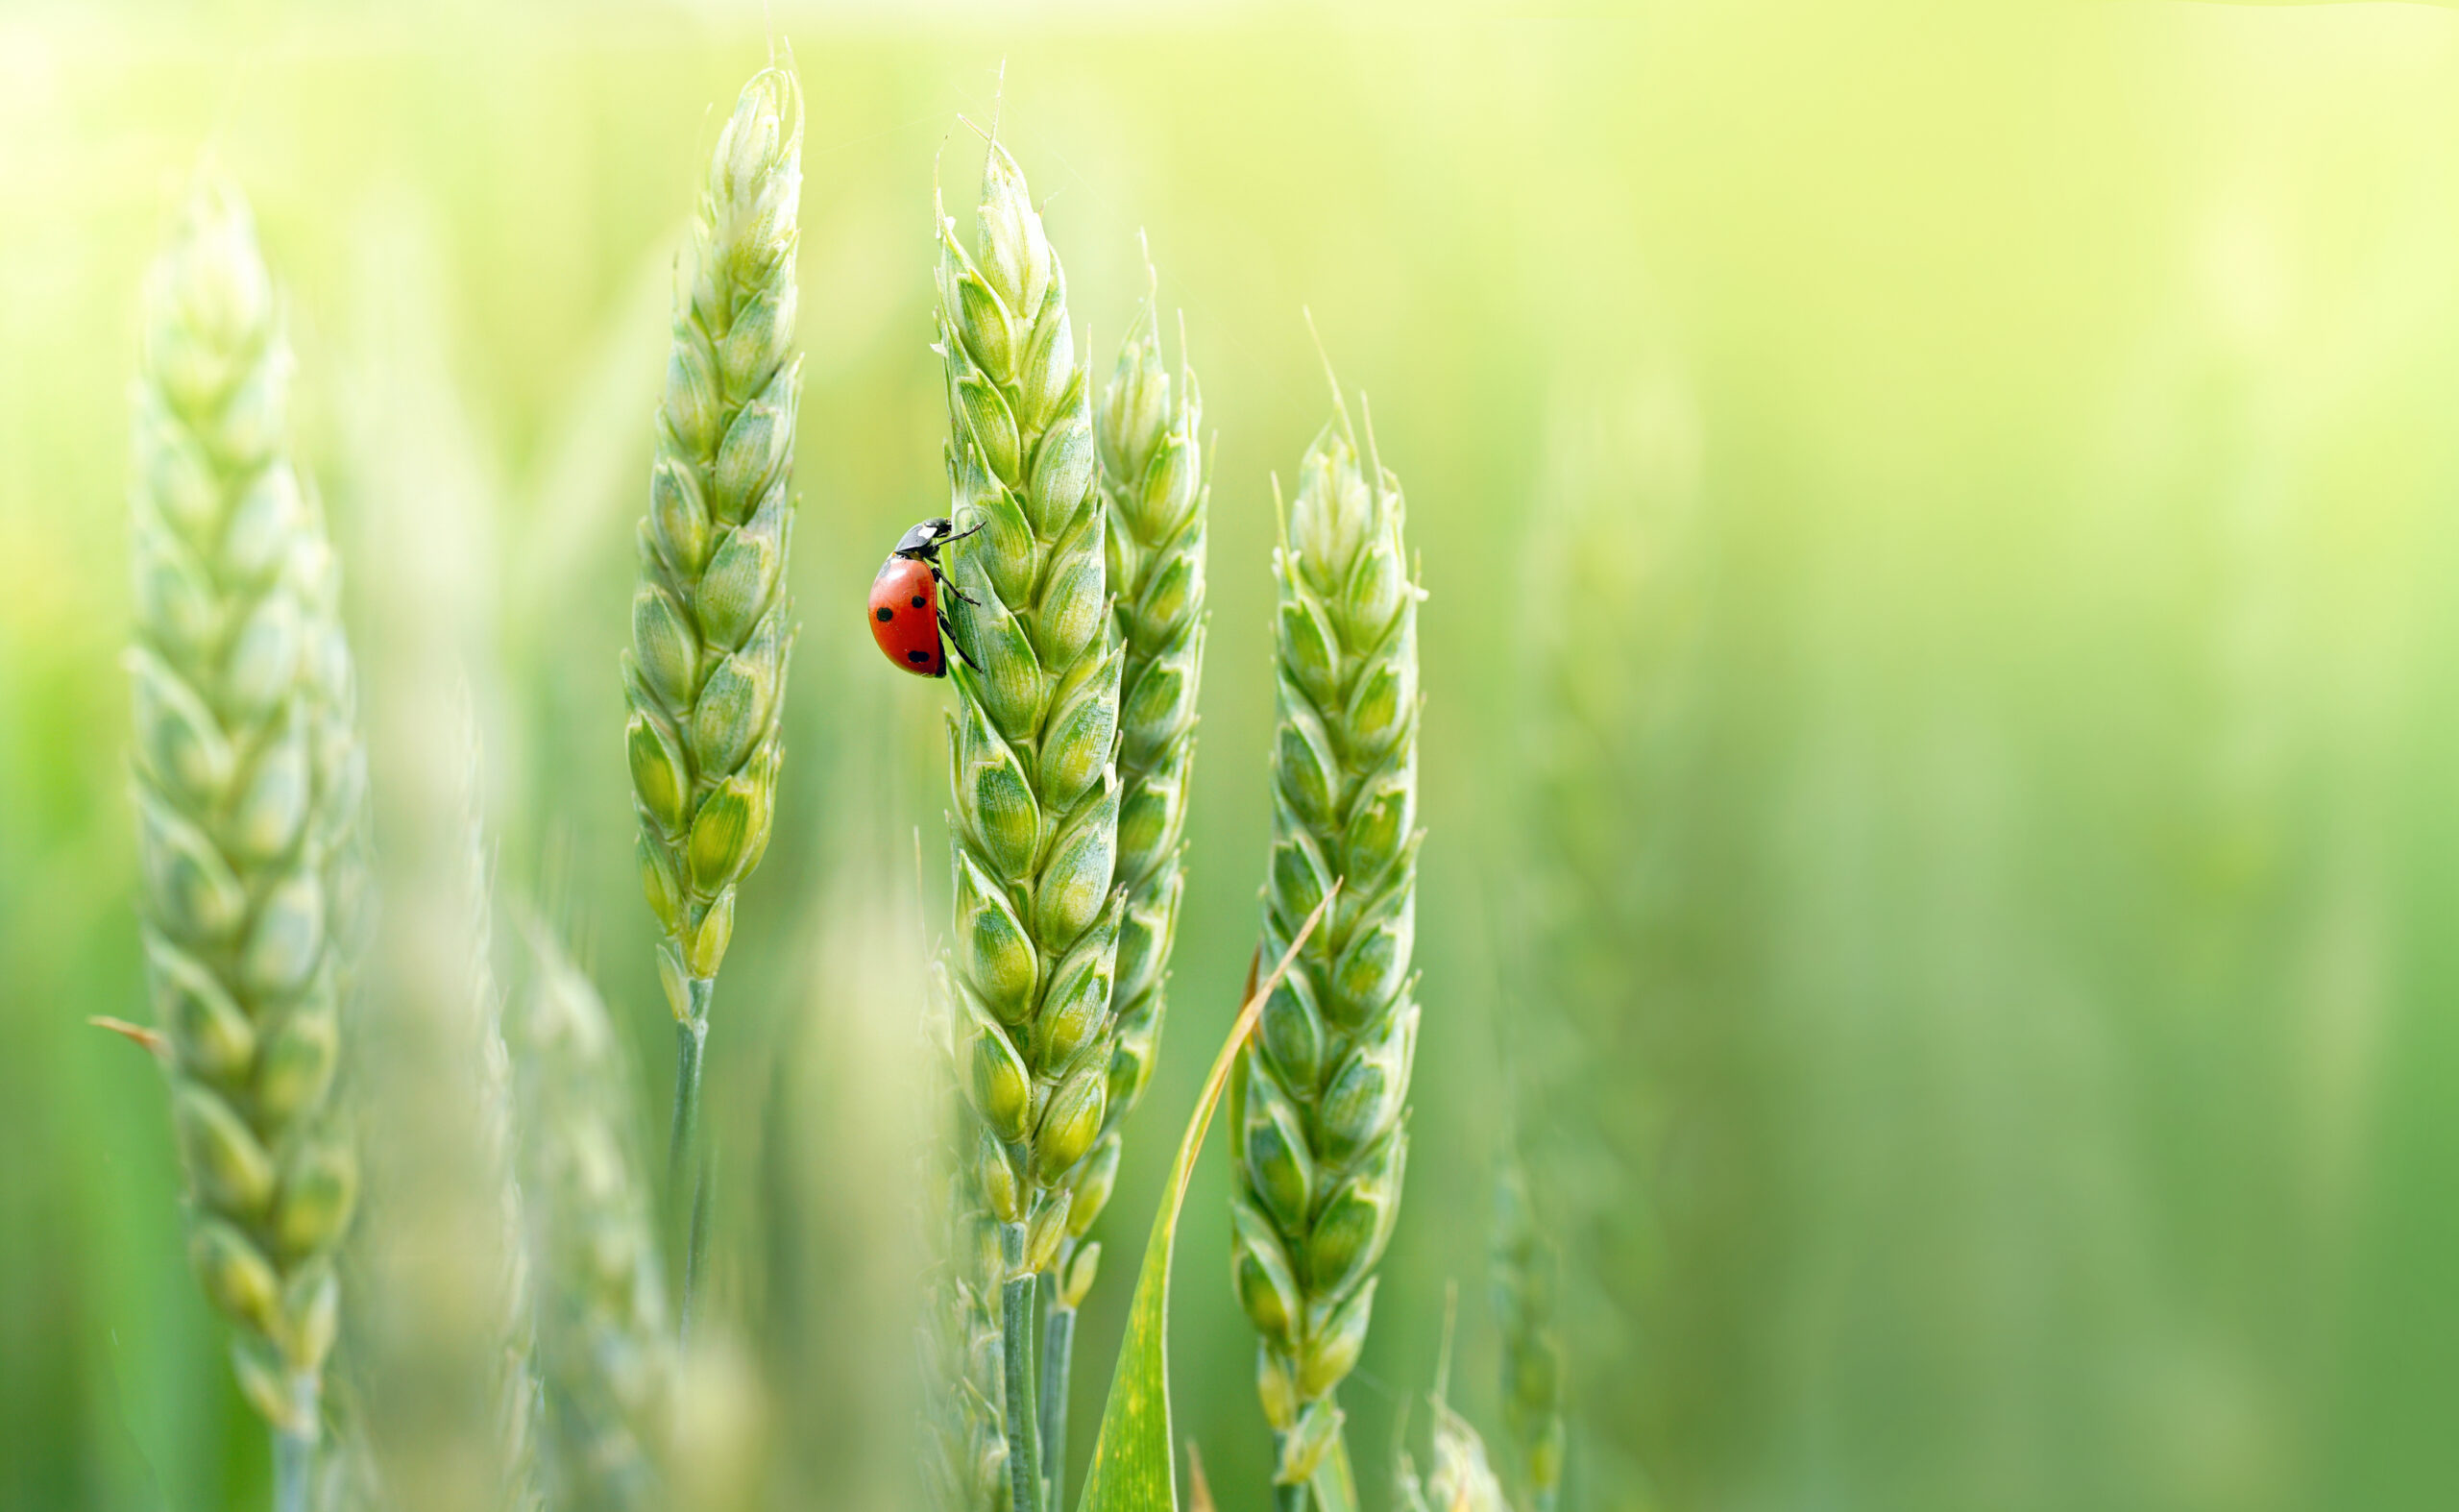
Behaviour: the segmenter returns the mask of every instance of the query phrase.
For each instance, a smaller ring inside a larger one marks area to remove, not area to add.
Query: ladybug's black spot
[[[918,665],[925,664],[930,660],[930,653],[918,649],[906,652],[908,662]]]
[[[894,611],[888,607],[882,607],[875,611],[877,621],[887,622],[892,620]]]
[[[912,606],[918,609],[926,606],[927,601],[924,596],[916,595],[911,600]]]

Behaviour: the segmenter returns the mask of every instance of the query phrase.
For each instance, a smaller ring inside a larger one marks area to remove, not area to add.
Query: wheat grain
[[[611,1021],[593,985],[546,924],[532,919],[525,928],[531,973],[517,1024],[518,1078],[532,1248],[540,1259],[539,1358],[546,1390],[544,1465],[555,1506],[646,1512],[666,1504],[658,1459],[673,1364],[663,1276],[645,1181],[631,1139],[638,1116],[633,1087]]]
[[[1014,1500],[1020,1512],[1044,1504],[1032,1350],[1034,1277],[1054,1267],[1077,1190],[1101,1174],[1087,1157],[1104,1128],[1114,1031],[1110,1002],[1125,896],[1113,888],[1121,797],[1114,766],[1125,650],[1110,612],[1086,373],[1075,355],[1062,272],[1015,160],[994,140],[988,148],[978,208],[978,248],[969,255],[939,204],[938,325],[951,418],[947,461],[957,524],[981,532],[950,548],[953,631],[964,658],[952,673],[960,697],[950,723],[956,915],[951,974],[964,1085],[987,1132],[978,1181],[1001,1225],[1004,1400]]]
[[[684,1239],[682,1319],[688,1325],[697,1248],[699,1077],[715,979],[731,938],[738,884],[758,865],[771,830],[782,757],[781,718],[792,636],[785,577],[795,508],[790,489],[801,366],[792,349],[803,111],[792,71],[772,65],[747,82],[714,151],[688,251],[678,265],[670,361],[657,427],[649,508],[639,531],[640,573],[623,675],[632,712],[625,739],[640,825],[639,856],[645,891],[663,931],[659,970],[678,1027],[678,1071],[670,1171]]]
[[[189,1193],[192,1257],[209,1299],[237,1327],[233,1356],[246,1397],[278,1434],[277,1501],[286,1509],[304,1502],[319,1424],[321,1378],[339,1314],[332,1253],[349,1221],[357,1183],[356,1159],[327,1111],[339,1049],[345,946],[363,913],[359,843],[365,757],[354,731],[353,668],[337,618],[338,572],[314,494],[290,458],[287,403],[292,364],[246,206],[233,185],[200,174],[145,289],[143,357],[134,390],[132,544],[135,554],[134,772],[144,884],[145,945]]]
[[[1265,885],[1264,953],[1280,952],[1338,878],[1346,885],[1336,907],[1268,1004],[1231,1088],[1230,1130],[1238,1179],[1233,1205],[1233,1276],[1242,1304],[1262,1336],[1258,1388],[1276,1437],[1282,1506],[1303,1508],[1307,1481],[1342,1434],[1334,1390],[1354,1365],[1369,1327],[1377,1262],[1398,1211],[1406,1147],[1403,1111],[1419,1017],[1411,967],[1418,849],[1416,749],[1420,704],[1416,623],[1420,591],[1405,563],[1405,507],[1398,478],[1360,450],[1336,387],[1335,416],[1307,452],[1276,555],[1278,718],[1273,762],[1274,842]]]

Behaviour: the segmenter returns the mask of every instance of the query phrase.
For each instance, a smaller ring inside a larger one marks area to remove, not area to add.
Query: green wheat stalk
[[[649,507],[639,532],[640,572],[623,676],[632,713],[625,738],[640,826],[639,858],[645,891],[662,928],[660,973],[677,1026],[678,1061],[669,1167],[684,1288],[678,1322],[687,1329],[704,1232],[698,1132],[701,1072],[714,983],[732,934],[738,884],[756,867],[770,834],[782,758],[781,715],[792,637],[785,577],[795,505],[790,488],[801,364],[792,348],[803,107],[792,71],[772,64],[747,82],[714,151],[687,255],[679,261],[670,359],[656,436]]]
[[[1040,1398],[1042,1449],[1055,1504],[1060,1495],[1075,1314],[1095,1280],[1100,1244],[1077,1246],[1107,1204],[1121,1155],[1120,1126],[1150,1082],[1163,1024],[1167,969],[1183,886],[1183,837],[1204,645],[1207,483],[1200,433],[1202,406],[1193,373],[1182,357],[1175,383],[1163,357],[1157,325],[1157,279],[1147,256],[1148,298],[1128,332],[1095,415],[1101,494],[1108,516],[1107,571],[1125,656],[1120,701],[1118,847],[1115,879],[1126,894],[1113,980],[1114,1034],[1103,1131],[1079,1175],[1046,1301]]]
[[[1397,1218],[1405,1156],[1404,1106],[1419,1016],[1411,969],[1418,847],[1416,751],[1420,706],[1415,614],[1423,593],[1408,573],[1400,484],[1358,440],[1335,382],[1335,415],[1308,451],[1275,556],[1278,719],[1273,761],[1274,841],[1265,886],[1263,953],[1278,954],[1337,879],[1346,885],[1336,907],[1269,1002],[1231,1085],[1230,1126],[1238,1183],[1233,1202],[1233,1277],[1243,1306],[1261,1335],[1258,1387],[1276,1440],[1279,1505],[1293,1512],[1308,1505],[1307,1482],[1342,1436],[1335,1389],[1357,1361],[1376,1287],[1373,1273]]]
[[[146,957],[189,1197],[191,1256],[208,1298],[236,1327],[232,1353],[242,1389],[276,1435],[276,1508],[304,1508],[319,1432],[322,1377],[339,1317],[333,1252],[350,1219],[357,1183],[356,1158],[328,1108],[340,1044],[340,1001],[364,889],[359,837],[365,792],[364,754],[354,728],[353,669],[337,616],[339,572],[314,494],[289,458],[288,393],[292,364],[246,206],[234,186],[201,174],[145,286],[142,358],[134,396],[134,643],[127,656],[134,692],[133,774],[141,850]]]
[[[668,1504],[658,1464],[673,1367],[662,1268],[646,1182],[630,1138],[636,1121],[633,1087],[613,1024],[592,983],[547,926],[533,919],[525,927],[531,973],[517,1025],[519,1095],[533,1252],[542,1259],[537,1340],[546,1399],[543,1465],[554,1506],[652,1512]]]
[[[1003,1411],[1015,1512],[1036,1512],[1045,1502],[1033,1343],[1036,1276],[1054,1269],[1076,1196],[1102,1178],[1090,1153],[1104,1127],[1115,1034],[1110,1003],[1125,897],[1113,888],[1121,804],[1115,760],[1125,648],[1112,617],[1086,373],[1075,354],[1061,270],[1014,159],[990,142],[978,205],[978,245],[968,254],[939,202],[938,326],[951,419],[947,462],[957,523],[981,531],[949,551],[951,577],[965,597],[950,606],[962,658],[951,673],[960,698],[949,722],[956,912],[951,974],[962,1081],[985,1130],[975,1179],[1000,1227]]]

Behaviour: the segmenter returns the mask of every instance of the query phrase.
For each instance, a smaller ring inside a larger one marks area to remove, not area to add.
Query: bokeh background
[[[941,397],[930,341],[932,182],[967,199],[1004,60],[1002,125],[1047,209],[1100,370],[1141,296],[1140,228],[1185,324],[1217,439],[1210,638],[1169,1052],[1134,1123],[1077,1381],[1080,1465],[1161,1167],[1244,974],[1266,830],[1271,496],[1328,410],[1303,306],[1406,484],[1425,579],[1422,1040],[1407,1198],[1364,1364],[1346,1395],[1369,1506],[1382,1506],[1395,1436],[1424,1430],[1449,1285],[1461,1296],[1450,1398],[1500,1437],[1486,1249],[1497,1154],[1517,1138],[1570,1251],[1567,1328],[1584,1385],[1579,1505],[1683,1509],[2384,1509],[2459,1505],[2459,16],[2417,6],[1707,4],[1588,7],[991,6],[14,4],[0,10],[0,1506],[202,1510],[262,1504],[265,1452],[183,1261],[164,1106],[151,1066],[85,1015],[143,1016],[125,782],[125,417],[138,277],[202,149],[253,195],[301,356],[304,442],[346,551],[384,815],[401,835],[458,747],[437,690],[475,691],[503,892],[563,907],[660,1103],[671,1053],[632,871],[618,678],[673,246],[718,119],[774,35],[791,42],[807,90],[798,651],[777,841],[745,893],[709,1073],[722,1164],[713,1325],[744,1362],[718,1394],[775,1508],[909,1506],[923,941],[945,924],[939,689],[892,673],[860,633],[861,593],[900,527],[938,507]],[[1226,1269],[1225,1174],[1215,1140],[1181,1239],[1176,1402],[1225,1508],[1262,1506],[1269,1451]]]

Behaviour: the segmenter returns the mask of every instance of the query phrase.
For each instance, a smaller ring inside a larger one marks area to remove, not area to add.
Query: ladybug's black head
[[[894,549],[894,555],[926,560],[935,559],[938,549],[949,537],[952,529],[950,521],[944,518],[931,518],[913,525],[902,537]]]

